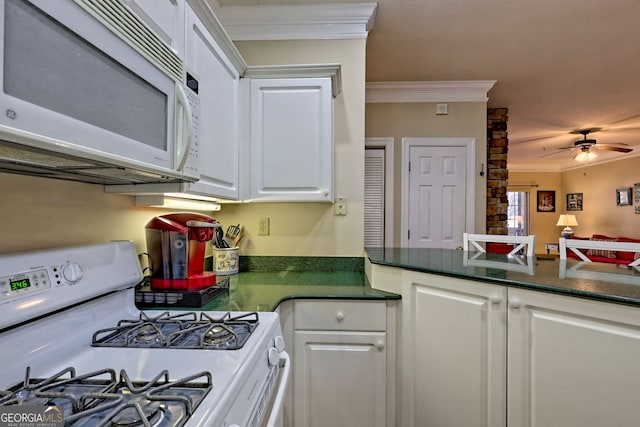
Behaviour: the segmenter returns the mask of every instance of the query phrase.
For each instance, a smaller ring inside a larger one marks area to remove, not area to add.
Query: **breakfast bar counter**
[[[482,254],[457,250],[440,249],[392,248],[366,248],[367,257],[371,264],[452,277],[534,290],[550,292],[625,304],[640,305],[640,269],[621,265],[594,262],[587,263],[572,259],[560,260],[556,258],[518,257],[511,257],[501,254]]]

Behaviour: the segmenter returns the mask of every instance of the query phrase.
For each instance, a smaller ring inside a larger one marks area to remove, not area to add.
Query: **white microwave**
[[[183,60],[119,0],[0,0],[0,51],[2,62],[0,69],[0,170],[46,176],[59,172],[61,176],[50,176],[107,184],[165,182],[193,182],[199,178],[197,136],[198,96],[186,86]]]

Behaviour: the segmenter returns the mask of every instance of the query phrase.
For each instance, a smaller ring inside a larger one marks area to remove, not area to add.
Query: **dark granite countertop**
[[[376,300],[399,299],[400,295],[377,290],[371,288],[363,272],[357,271],[249,271],[229,276],[229,292],[217,296],[206,304],[198,308],[190,308],[170,306],[159,306],[154,309],[200,310],[213,311],[274,311],[280,303],[286,300],[299,298],[306,299],[326,299],[330,298],[353,299],[372,299]]]
[[[421,272],[475,280],[523,288],[552,292],[625,304],[640,305],[640,268],[598,262],[586,263],[576,260],[560,260],[556,258],[514,258],[499,254],[481,254],[456,250],[440,249],[374,248],[366,248],[367,255],[371,263]]]

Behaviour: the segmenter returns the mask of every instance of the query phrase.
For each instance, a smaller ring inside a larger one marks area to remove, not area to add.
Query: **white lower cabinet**
[[[389,326],[395,331],[395,302],[375,301],[334,300],[310,301],[295,301],[293,312],[293,352],[292,409],[292,424],[296,427],[379,427],[395,425],[395,333],[386,331]]]
[[[506,288],[488,284],[417,273],[407,273],[403,281],[403,292],[401,342],[399,414],[398,426],[417,427],[427,426],[444,427],[503,426],[505,418],[506,384],[506,329],[505,320]]]
[[[589,427],[637,425],[640,418],[640,307],[623,305],[423,273],[400,271],[397,276],[402,282],[401,358],[399,365],[399,398],[398,425],[404,427],[440,426],[489,427]],[[372,283],[375,288],[385,290],[377,286],[374,273]]]
[[[566,427],[571,426],[588,427],[640,425],[640,308],[510,288],[509,292],[508,327],[508,425],[516,427]]]
[[[295,362],[293,388],[295,404],[294,411],[294,425],[302,427],[351,426],[372,427],[386,425],[386,352],[385,348],[386,332],[338,332],[316,331],[295,331],[294,343]]]

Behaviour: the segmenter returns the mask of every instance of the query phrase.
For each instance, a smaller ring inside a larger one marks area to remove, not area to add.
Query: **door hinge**
[[[410,241],[410,231],[408,228],[408,238]]]
[[[408,167],[408,171],[411,172],[411,162],[409,162]]]

